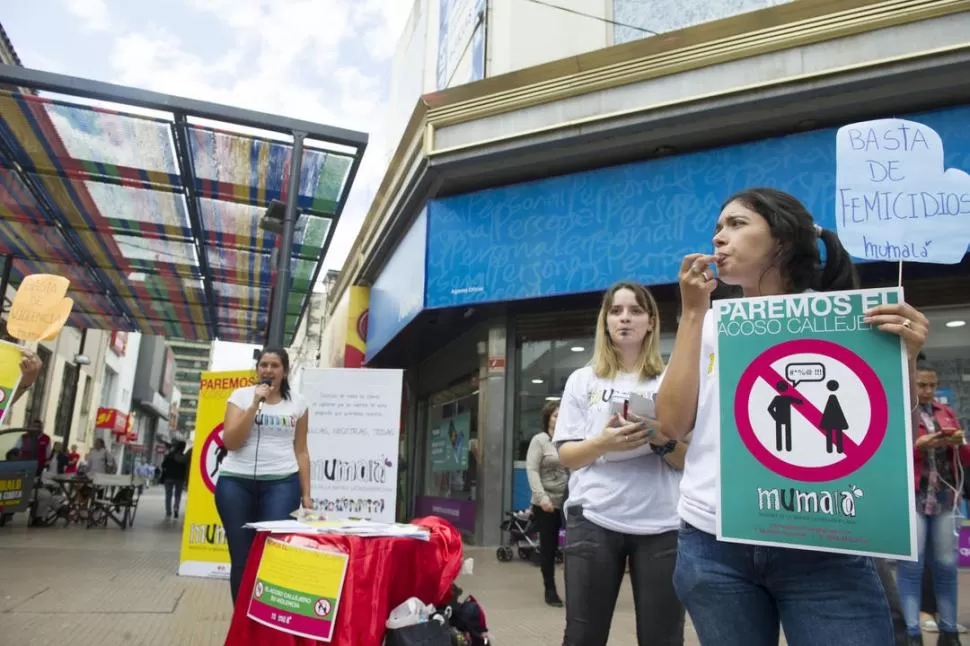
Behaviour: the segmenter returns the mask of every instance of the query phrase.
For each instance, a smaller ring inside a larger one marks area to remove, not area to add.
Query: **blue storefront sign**
[[[371,288],[370,294],[365,362],[369,360],[403,329],[425,306],[424,300],[427,227],[427,211],[423,210],[414,221]]]
[[[755,186],[768,186],[788,191],[803,201],[821,225],[834,230],[836,127],[729,147],[589,171],[436,200],[430,203],[426,303],[431,308],[598,291],[621,279],[635,279],[647,284],[673,284],[683,255],[712,250],[713,227],[723,201],[734,192]],[[908,116],[934,128],[944,141],[946,167],[970,171],[970,106]]]

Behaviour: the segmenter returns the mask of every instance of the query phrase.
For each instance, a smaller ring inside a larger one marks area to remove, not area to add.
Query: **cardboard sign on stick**
[[[23,341],[52,340],[57,336],[69,317],[73,307],[73,300],[65,297],[70,281],[65,277],[46,274],[35,274],[24,278],[14,298],[7,326],[10,335]]]

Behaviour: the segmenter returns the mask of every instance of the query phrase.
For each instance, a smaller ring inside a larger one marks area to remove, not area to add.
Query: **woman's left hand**
[[[314,503],[312,497],[308,495],[304,495],[302,498],[301,503],[302,508],[309,510],[314,509]]]
[[[644,423],[648,432],[647,439],[649,444],[659,447],[668,443],[672,439],[668,437],[661,431],[662,427],[660,421],[654,419],[633,414],[629,414],[630,420],[620,420],[626,423],[633,423],[640,422]]]
[[[866,311],[864,321],[884,332],[896,334],[902,338],[906,346],[909,359],[914,361],[920,352],[926,340],[929,329],[929,321],[922,313],[907,303],[900,303],[896,304],[884,304]]]

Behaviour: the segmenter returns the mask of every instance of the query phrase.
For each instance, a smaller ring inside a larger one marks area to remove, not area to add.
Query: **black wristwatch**
[[[663,445],[658,447],[654,445],[653,447],[653,452],[662,457],[667,455],[675,449],[677,445],[677,441],[672,439]]]

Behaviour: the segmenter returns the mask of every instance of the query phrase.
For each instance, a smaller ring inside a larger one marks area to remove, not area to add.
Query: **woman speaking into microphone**
[[[221,466],[215,492],[215,503],[223,524],[231,560],[230,581],[232,597],[235,603],[255,531],[243,527],[248,523],[286,519],[301,506],[311,509],[309,455],[307,442],[308,428],[308,409],[303,397],[291,391],[288,380],[289,358],[285,349],[264,348],[257,358],[258,385],[236,389],[229,397],[225,416],[223,439],[227,454]]]

